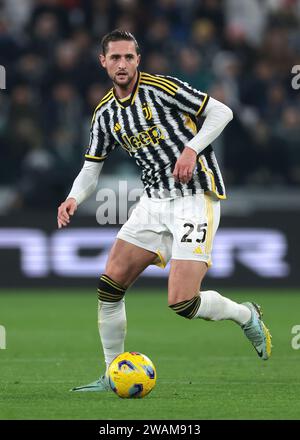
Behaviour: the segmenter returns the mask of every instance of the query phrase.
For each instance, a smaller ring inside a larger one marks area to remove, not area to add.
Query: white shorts
[[[170,259],[204,261],[208,266],[212,265],[211,260],[212,243],[220,221],[220,201],[212,196],[205,194],[196,194],[190,196],[180,197],[172,199],[154,199],[143,195],[127,221],[122,227],[117,235],[117,238],[124,240],[137,246],[156,253],[158,257],[154,264],[164,268]]]

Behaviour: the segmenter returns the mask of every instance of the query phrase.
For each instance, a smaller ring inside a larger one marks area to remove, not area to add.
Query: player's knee
[[[193,319],[195,316],[200,306],[200,301],[201,303],[200,297],[198,294],[191,299],[190,300],[186,300],[169,305],[169,307],[177,314],[187,319]]]
[[[121,284],[124,288],[129,286],[131,282],[131,268],[128,262],[119,260],[114,258],[115,259],[110,259],[105,269],[105,274],[110,278],[119,284]]]
[[[98,287],[97,292],[98,290],[98,298],[100,301],[107,302],[111,302],[111,303],[120,301],[122,300],[124,296],[126,291],[126,287],[123,286],[117,282],[112,279],[112,278],[105,274],[102,274],[99,280]]]

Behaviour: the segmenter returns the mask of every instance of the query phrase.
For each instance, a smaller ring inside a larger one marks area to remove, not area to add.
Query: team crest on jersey
[[[114,132],[117,132],[121,130],[121,125],[117,122],[114,126]]]
[[[153,117],[151,108],[149,104],[145,103],[144,103],[142,107],[143,112],[146,120],[151,120],[152,118]]]

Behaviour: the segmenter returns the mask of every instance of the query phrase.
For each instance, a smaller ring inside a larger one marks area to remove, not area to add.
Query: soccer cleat
[[[244,332],[245,336],[249,339],[257,353],[263,360],[268,360],[271,355],[272,348],[270,331],[268,329],[265,325],[261,318],[262,316],[262,312],[260,307],[258,304],[247,302],[243,304],[251,311],[251,317],[248,322],[241,326]]]
[[[107,391],[110,389],[108,381],[108,379],[103,375],[97,380],[89,384],[73,388],[69,391],[82,392],[96,392]]]

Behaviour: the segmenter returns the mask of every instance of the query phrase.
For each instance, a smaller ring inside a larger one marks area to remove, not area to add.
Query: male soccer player
[[[73,184],[70,194],[58,209],[58,227],[67,226],[78,205],[92,193],[96,187],[103,162],[116,146],[120,145],[136,162],[141,169],[144,193],[129,219],[120,230],[109,255],[105,271],[100,278],[98,288],[98,317],[99,331],[107,368],[115,356],[123,352],[126,329],[126,320],[124,296],[127,289],[150,263],[164,266],[171,259],[168,287],[168,302],[171,310],[186,319],[231,320],[239,324],[261,358],[266,361],[271,355],[271,335],[261,319],[260,306],[249,302],[238,304],[214,291],[200,291],[201,283],[211,263],[212,242],[220,220],[220,199],[226,198],[222,177],[211,144],[233,117],[232,111],[225,105],[173,77],[149,74],[139,71],[140,53],[138,44],[134,36],[127,31],[115,30],[102,38],[100,61],[113,83],[113,87],[103,98],[95,110],[91,125],[90,140],[83,167]],[[105,374],[96,381],[73,389],[75,391],[102,391],[108,388]],[[200,116],[206,117],[199,131],[199,120]]]

